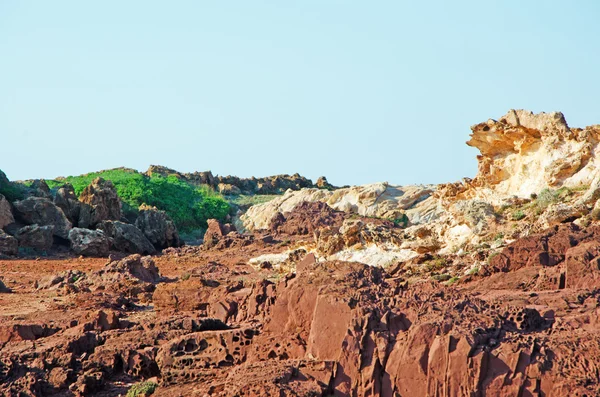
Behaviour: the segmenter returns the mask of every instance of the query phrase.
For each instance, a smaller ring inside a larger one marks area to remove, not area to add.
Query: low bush
[[[512,214],[512,218],[514,221],[518,221],[523,219],[527,216],[526,215],[523,210],[519,210],[521,209],[514,211]]]
[[[133,385],[128,391],[126,397],[143,397],[152,395],[158,387],[156,383],[148,381],[144,382],[141,382]]]

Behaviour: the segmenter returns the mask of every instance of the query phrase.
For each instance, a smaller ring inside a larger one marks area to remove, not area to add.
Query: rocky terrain
[[[96,179],[78,194],[67,185],[52,189],[43,181],[33,181],[15,198],[16,186],[0,173],[0,338],[0,394],[8,396],[386,396],[600,396],[600,168],[599,127],[570,128],[561,113],[539,114],[513,109],[502,118],[475,125],[468,144],[481,150],[477,177],[440,185],[394,186],[386,183],[336,188],[322,178],[315,184],[297,175],[262,178],[215,177],[210,173],[183,174],[163,167],[151,166],[146,175],[172,176],[195,187],[207,185],[225,195],[272,195],[268,201],[237,209],[226,219],[208,221],[201,245],[184,245],[172,216],[160,208],[143,204],[135,211],[136,219],[123,216],[123,202],[111,180]]]

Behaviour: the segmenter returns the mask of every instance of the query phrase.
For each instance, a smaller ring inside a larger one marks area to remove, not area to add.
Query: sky
[[[465,145],[472,125],[504,115],[511,108],[539,111],[562,111],[570,125],[579,127],[600,123],[600,2],[592,0],[569,1],[351,1],[347,0],[253,1],[41,1],[0,0],[0,167],[12,180],[73,175],[122,166],[143,170],[154,163],[186,172],[210,170],[217,175],[260,176],[297,172],[315,180],[323,174],[335,185],[360,184],[384,181],[399,184],[451,182],[476,175],[478,151]]]

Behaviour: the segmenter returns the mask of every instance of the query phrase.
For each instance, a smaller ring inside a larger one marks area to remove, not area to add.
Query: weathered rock
[[[588,211],[580,206],[576,206],[563,203],[554,203],[549,205],[547,209],[540,215],[537,222],[540,227],[545,229],[559,223],[571,222],[583,216]]]
[[[60,208],[61,208],[69,220],[73,225],[78,225],[81,208],[81,203],[76,197],[74,189],[72,185],[68,183],[58,189],[56,194],[54,198],[54,203]]]
[[[474,234],[478,235],[487,232],[489,224],[495,222],[495,215],[493,206],[481,200],[462,200],[454,204],[451,209],[458,220],[463,222],[470,227]]]
[[[0,193],[0,229],[2,229],[6,226],[12,223],[15,221],[12,213],[11,206],[7,199]]]
[[[32,197],[37,197],[49,199],[52,199],[52,194],[50,189],[48,185],[45,180],[41,179],[37,179],[33,180],[29,180],[27,184],[20,182],[14,182],[20,185],[20,188],[25,198]]]
[[[181,245],[178,231],[172,219],[163,211],[159,210],[155,207],[151,207],[146,205],[142,205],[137,219],[135,223],[136,227],[141,230],[148,240],[153,244],[155,248],[159,250],[169,247],[177,247]]]
[[[100,271],[95,274],[100,275],[106,273],[117,273],[131,276],[148,283],[156,283],[160,282],[162,278],[159,271],[151,257],[136,254],[117,261],[112,261],[108,264]]]
[[[30,197],[24,200],[14,202],[14,207],[16,211],[16,216],[26,224],[37,224],[41,226],[54,226],[54,235],[62,238],[67,239],[72,226],[62,210],[49,200],[45,198],[34,197]]]
[[[48,251],[52,246],[53,242],[54,226],[41,226],[34,224],[19,229],[15,235],[19,243],[19,247],[26,247],[35,249],[39,251]]]
[[[392,186],[386,183],[375,184],[339,189],[332,191],[321,189],[304,189],[300,191],[289,191],[282,196],[263,204],[252,206],[241,218],[245,228],[250,230],[267,229],[272,219],[278,212],[283,213],[289,212],[301,202],[324,202],[336,210],[368,217],[386,218],[391,220],[407,218],[412,223],[420,223],[429,221],[439,216],[441,212],[437,208],[437,203],[433,202],[431,196],[436,187],[432,186]]]
[[[163,166],[157,165],[151,165],[145,173],[145,175],[152,176],[157,176],[168,177],[169,175],[173,175],[187,182],[197,186],[204,185],[209,185],[215,187],[215,179],[211,171],[201,172],[186,173],[182,173],[172,169]]]
[[[572,128],[568,126],[562,113],[557,112],[536,114],[523,110],[511,110],[498,121],[492,120],[473,126],[471,138],[467,144],[480,150],[478,175],[471,183],[471,193],[461,193],[473,195],[477,191],[484,193],[491,199],[497,201],[503,197],[514,195],[525,197],[550,187],[590,185],[597,175],[594,159],[596,155],[600,126],[591,126],[584,129]]]
[[[242,193],[242,192],[237,186],[229,184],[221,183],[219,183],[217,187],[217,188],[219,192],[220,193],[224,195],[238,195]]]
[[[84,189],[79,198],[83,204],[80,211],[79,227],[88,228],[93,228],[99,223],[106,220],[112,220],[117,221],[121,219],[121,201],[118,196],[115,187],[111,181],[107,181],[101,178],[96,178],[89,186]]]
[[[325,176],[320,176],[322,177],[319,177],[315,185],[319,188],[322,189],[327,189],[332,190],[336,188],[328,182]]]
[[[140,230],[133,225],[124,223],[119,221],[113,221],[107,220],[98,224],[97,228],[102,231],[111,239],[113,247],[117,250],[123,252],[135,254],[147,254],[147,255],[156,253],[156,250],[152,244]]]
[[[230,224],[221,224],[218,220],[214,219],[209,219],[207,222],[208,227],[204,235],[204,247],[210,248],[216,246],[219,242],[221,240],[230,233],[235,231],[235,227]]]
[[[108,256],[110,247],[110,242],[102,230],[92,230],[80,228],[73,228],[69,233],[69,240],[71,244],[71,249],[75,254],[79,255],[97,257],[103,257]]]
[[[312,234],[317,230],[323,227],[330,226],[335,226],[340,227],[347,215],[340,211],[335,211],[325,203],[321,202],[301,202],[289,212],[284,214],[278,213],[273,217],[270,223],[269,228],[272,233],[284,233],[292,235],[303,235]]]
[[[4,231],[0,230],[0,255],[10,255],[10,256],[18,254],[18,240],[12,236],[8,235]]]

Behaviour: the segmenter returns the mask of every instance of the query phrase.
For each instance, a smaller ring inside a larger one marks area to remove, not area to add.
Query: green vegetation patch
[[[133,385],[128,391],[126,397],[137,397],[150,396],[155,392],[158,387],[156,383],[148,381],[144,382],[141,382]]]
[[[208,219],[224,220],[230,210],[230,206],[226,200],[209,186],[193,186],[173,175],[165,177],[157,175],[149,177],[134,170],[126,169],[115,169],[76,176],[72,176],[59,180],[46,181],[51,188],[57,188],[66,183],[71,183],[77,196],[95,179],[99,177],[112,181],[123,204],[125,215],[135,215],[140,204],[147,204],[165,211],[173,220],[180,231],[187,232],[206,228]]]
[[[7,200],[11,202],[22,199],[23,197],[23,193],[21,188],[19,185],[9,181],[5,174],[0,169],[0,194],[6,197]]]
[[[230,203],[240,207],[249,207],[255,205],[262,204],[270,201],[281,195],[236,195],[234,196],[227,196],[227,198],[230,202]]]

